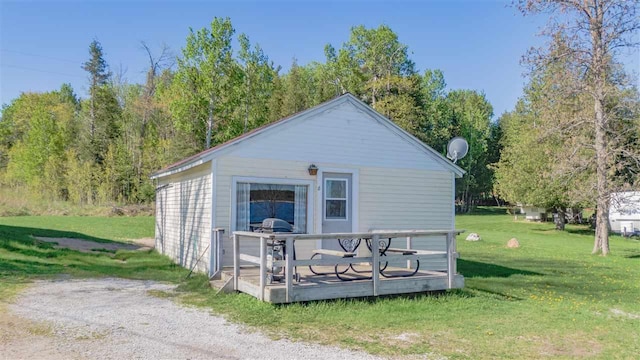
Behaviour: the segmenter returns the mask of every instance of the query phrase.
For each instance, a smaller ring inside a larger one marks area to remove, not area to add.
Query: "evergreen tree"
[[[93,161],[98,164],[101,164],[108,149],[109,142],[119,136],[119,130],[120,114],[121,110],[113,88],[108,82],[111,76],[106,61],[104,60],[102,47],[98,41],[94,40],[89,46],[90,59],[84,63],[83,67],[89,74],[90,87],[89,92],[90,97],[87,104],[88,108],[88,114],[85,114],[86,122],[83,151],[85,160]]]
[[[96,40],[91,42],[89,47],[90,59],[83,64],[82,68],[89,73],[89,78],[90,86],[89,90],[90,98],[89,110],[90,122],[90,138],[93,139],[95,134],[96,120],[96,104],[99,90],[105,85],[106,85],[111,75],[111,74],[108,70],[108,66],[103,57],[103,52],[101,44]]]

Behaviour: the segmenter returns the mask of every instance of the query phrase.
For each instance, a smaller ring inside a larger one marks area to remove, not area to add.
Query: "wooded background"
[[[299,66],[294,58],[288,71],[283,73],[280,66],[273,64],[259,46],[251,43],[247,34],[237,35],[229,18],[214,18],[210,27],[190,32],[178,57],[166,48],[155,49],[141,43],[141,50],[149,59],[145,84],[132,84],[120,75],[112,73],[104,59],[104,50],[96,40],[89,45],[88,59],[82,66],[87,72],[89,98],[80,99],[68,84],[62,84],[59,90],[46,93],[25,93],[3,108],[0,124],[0,177],[3,185],[14,188],[26,188],[47,198],[67,200],[76,204],[115,204],[152,202],[155,195],[153,182],[148,178],[151,173],[173,162],[231,139],[255,128],[301,111],[345,93],[350,92],[438,151],[444,153],[448,140],[455,136],[464,136],[471,144],[469,155],[457,164],[469,172],[458,183],[458,195],[462,203],[492,196],[493,170],[488,165],[498,160],[500,132],[496,121],[492,122],[493,110],[483,93],[472,90],[447,90],[444,76],[440,70],[417,71],[409,56],[409,50],[388,26],[369,29],[359,26],[352,28],[349,41],[336,48],[331,45],[325,47],[326,62]]]
[[[240,135],[255,128],[303,110],[348,92],[353,94],[443,155],[449,138],[462,135],[470,144],[469,154],[457,164],[468,173],[456,182],[458,210],[467,211],[475,204],[507,201],[557,208],[593,206],[601,200],[596,190],[598,170],[593,122],[597,108],[593,106],[594,63],[580,51],[594,44],[588,33],[596,25],[611,32],[603,32],[607,39],[624,40],[638,25],[633,2],[609,1],[600,24],[582,13],[582,29],[548,25],[549,42],[541,49],[532,49],[523,60],[528,69],[528,82],[515,109],[494,119],[493,108],[482,92],[471,89],[447,89],[444,74],[438,69],[417,70],[409,51],[390,27],[382,25],[376,28],[352,27],[348,41],[338,46],[325,45],[325,60],[301,66],[293,58],[287,72],[271,61],[266,53],[245,34],[237,34],[229,18],[214,18],[209,27],[190,31],[178,55],[165,47],[152,47],[141,42],[140,53],[149,58],[145,84],[129,83],[123,75],[111,73],[99,41],[91,42],[83,69],[87,71],[88,98],[79,98],[69,84],[61,84],[60,90],[44,93],[24,93],[3,108],[0,123],[0,183],[6,188],[36,192],[46,199],[68,201],[75,204],[115,204],[148,203],[154,200],[155,190],[149,174],[169,164]],[[618,61],[615,49],[638,44],[610,42],[598,61],[603,94],[598,94],[607,123],[599,125],[607,138],[605,168],[609,192],[639,187],[640,151],[639,99],[637,86]],[[526,13],[543,11],[543,1],[519,1],[520,9]],[[630,27],[621,29],[610,4],[619,5],[626,20],[632,19]],[[570,15],[572,2],[548,2]],[[565,25],[580,20],[579,16],[565,18]]]

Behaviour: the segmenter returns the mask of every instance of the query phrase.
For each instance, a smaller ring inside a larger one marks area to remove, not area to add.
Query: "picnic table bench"
[[[356,252],[363,239],[371,252],[372,248],[371,243],[372,239],[368,238],[362,239],[345,239],[339,238],[337,241],[343,251],[326,249],[314,249],[311,259],[324,255],[342,258],[356,258]],[[372,273],[372,270],[360,270],[355,268],[353,263],[345,265],[344,269],[340,269],[340,264],[335,264],[333,272],[321,272],[316,270],[309,264],[309,268],[312,273],[318,275],[328,275],[335,274],[337,278],[343,281],[364,280],[371,279],[373,276],[364,276],[346,277],[340,276],[345,274],[350,270],[357,274]],[[381,256],[387,256],[387,253],[394,253],[400,256],[409,255],[415,255],[419,253],[419,250],[396,248],[391,248],[391,238],[386,239],[379,239],[379,246],[378,251]],[[380,266],[379,272],[382,276],[387,278],[404,277],[409,277],[414,275],[419,271],[420,263],[418,259],[415,259],[416,263],[415,270],[411,272],[402,274],[391,274],[385,273],[389,262],[385,260],[385,264]]]

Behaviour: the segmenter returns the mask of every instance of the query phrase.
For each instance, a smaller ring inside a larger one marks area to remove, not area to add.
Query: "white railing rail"
[[[407,267],[411,266],[409,261],[420,260],[427,258],[446,258],[447,264],[447,285],[449,289],[454,287],[457,254],[456,249],[456,236],[465,230],[376,230],[369,232],[347,233],[309,234],[274,233],[261,233],[241,231],[233,232],[233,278],[234,290],[239,290],[240,266],[241,261],[259,266],[259,298],[264,301],[267,275],[267,246],[269,242],[279,241],[285,244],[285,255],[284,260],[275,260],[270,263],[274,266],[283,267],[285,272],[286,301],[291,302],[294,289],[294,271],[297,266],[326,266],[371,263],[372,269],[372,296],[379,296],[380,275],[380,261],[387,261],[390,257],[380,258],[379,239],[405,238],[407,249],[412,249],[414,237],[446,236],[446,251],[417,250],[413,255],[402,255],[401,260],[407,260]],[[346,239],[349,238],[371,239],[371,255],[340,258],[336,257],[315,259],[293,259],[294,241],[314,241],[322,239]],[[241,253],[241,241],[259,241],[259,256]]]

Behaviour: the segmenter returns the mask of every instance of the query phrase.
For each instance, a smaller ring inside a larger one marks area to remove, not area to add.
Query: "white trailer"
[[[623,192],[613,193],[611,197],[609,212],[609,218],[611,231],[628,236],[638,234],[640,234],[640,191],[636,191],[634,192]]]

